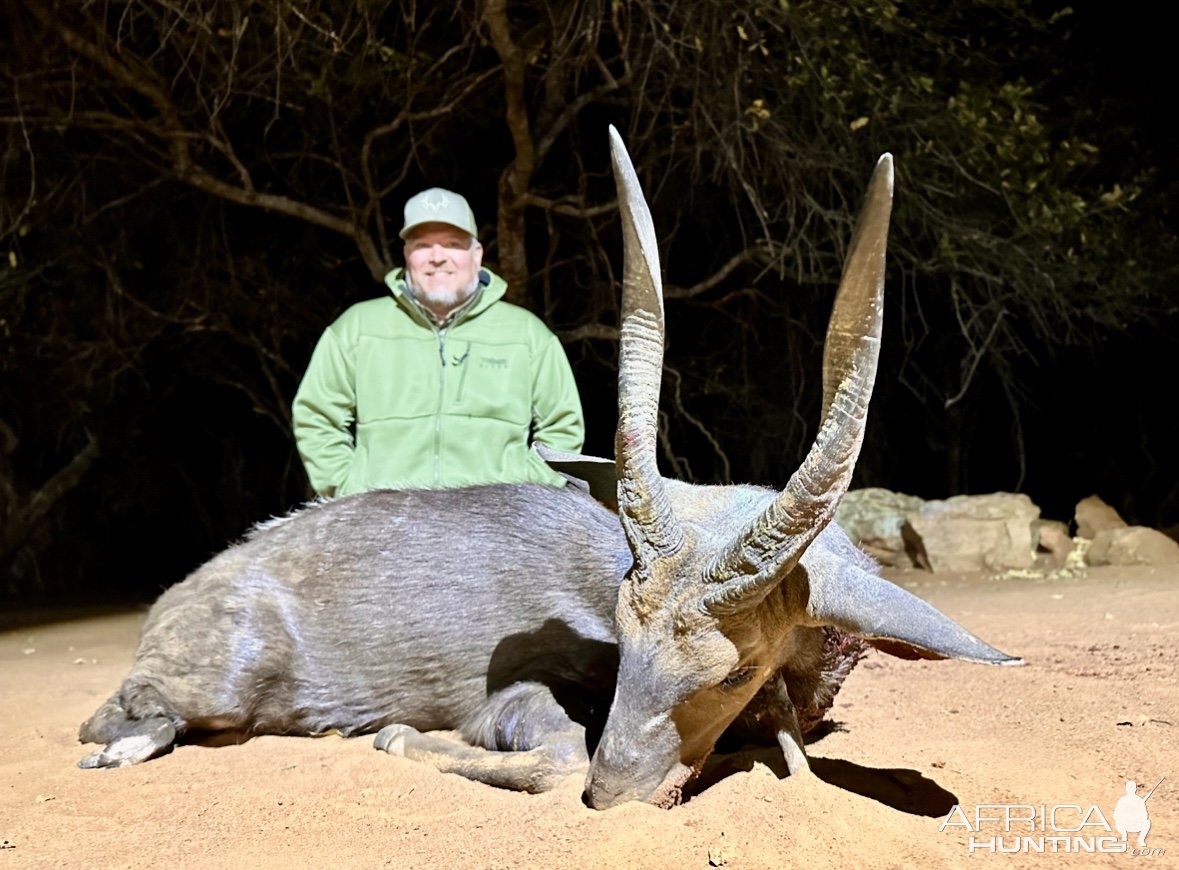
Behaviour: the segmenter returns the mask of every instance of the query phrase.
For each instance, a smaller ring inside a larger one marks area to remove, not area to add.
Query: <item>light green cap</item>
[[[474,214],[464,197],[451,191],[440,188],[430,188],[415,195],[406,202],[404,210],[404,225],[399,235],[404,240],[414,228],[422,224],[436,222],[444,223],[462,230],[477,240],[477,232]]]

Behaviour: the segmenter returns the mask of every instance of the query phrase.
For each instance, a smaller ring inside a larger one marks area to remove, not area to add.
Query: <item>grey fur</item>
[[[177,731],[232,730],[255,734],[368,733],[395,722],[422,730],[457,729],[494,749],[533,748],[538,727],[525,716],[496,717],[500,691],[522,680],[547,681],[558,687],[585,683],[596,670],[607,675],[599,700],[603,710],[613,690],[613,609],[617,586],[630,560],[616,517],[577,488],[558,489],[536,485],[499,485],[469,489],[371,492],[318,504],[257,530],[160,596],[145,622],[132,670],[116,694],[80,729],[83,742],[112,742],[140,720],[164,719]],[[99,752],[83,766],[107,766]]]

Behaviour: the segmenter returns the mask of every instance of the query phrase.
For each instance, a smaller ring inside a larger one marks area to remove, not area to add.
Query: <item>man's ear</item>
[[[474,267],[476,271],[481,267],[483,254],[483,247],[481,243],[476,240],[473,240],[473,248],[472,255]]]

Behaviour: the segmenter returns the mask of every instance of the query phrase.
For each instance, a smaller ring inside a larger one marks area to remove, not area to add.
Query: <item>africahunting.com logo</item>
[[[1147,803],[1164,780],[1160,781],[1140,796],[1136,781],[1126,780],[1123,795],[1117,799],[1109,816],[1097,805],[1065,804],[1045,805],[985,804],[976,806],[972,813],[956,803],[939,826],[939,831],[967,835],[967,852],[1016,853],[1125,853],[1136,856],[1164,856],[1167,849],[1148,846],[1146,838],[1152,828]]]

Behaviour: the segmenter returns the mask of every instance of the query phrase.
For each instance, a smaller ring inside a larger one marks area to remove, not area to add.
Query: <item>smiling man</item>
[[[435,488],[501,482],[537,482],[559,486],[565,482],[528,448],[533,441],[574,454],[582,448],[584,426],[577,388],[561,343],[535,315],[502,300],[507,282],[482,266],[483,251],[473,213],[462,195],[434,187],[407,200],[403,230],[405,266],[386,275],[390,295],[351,306],[327,329],[317,344],[291,409],[296,443],[314,491],[328,498],[375,488]]]

